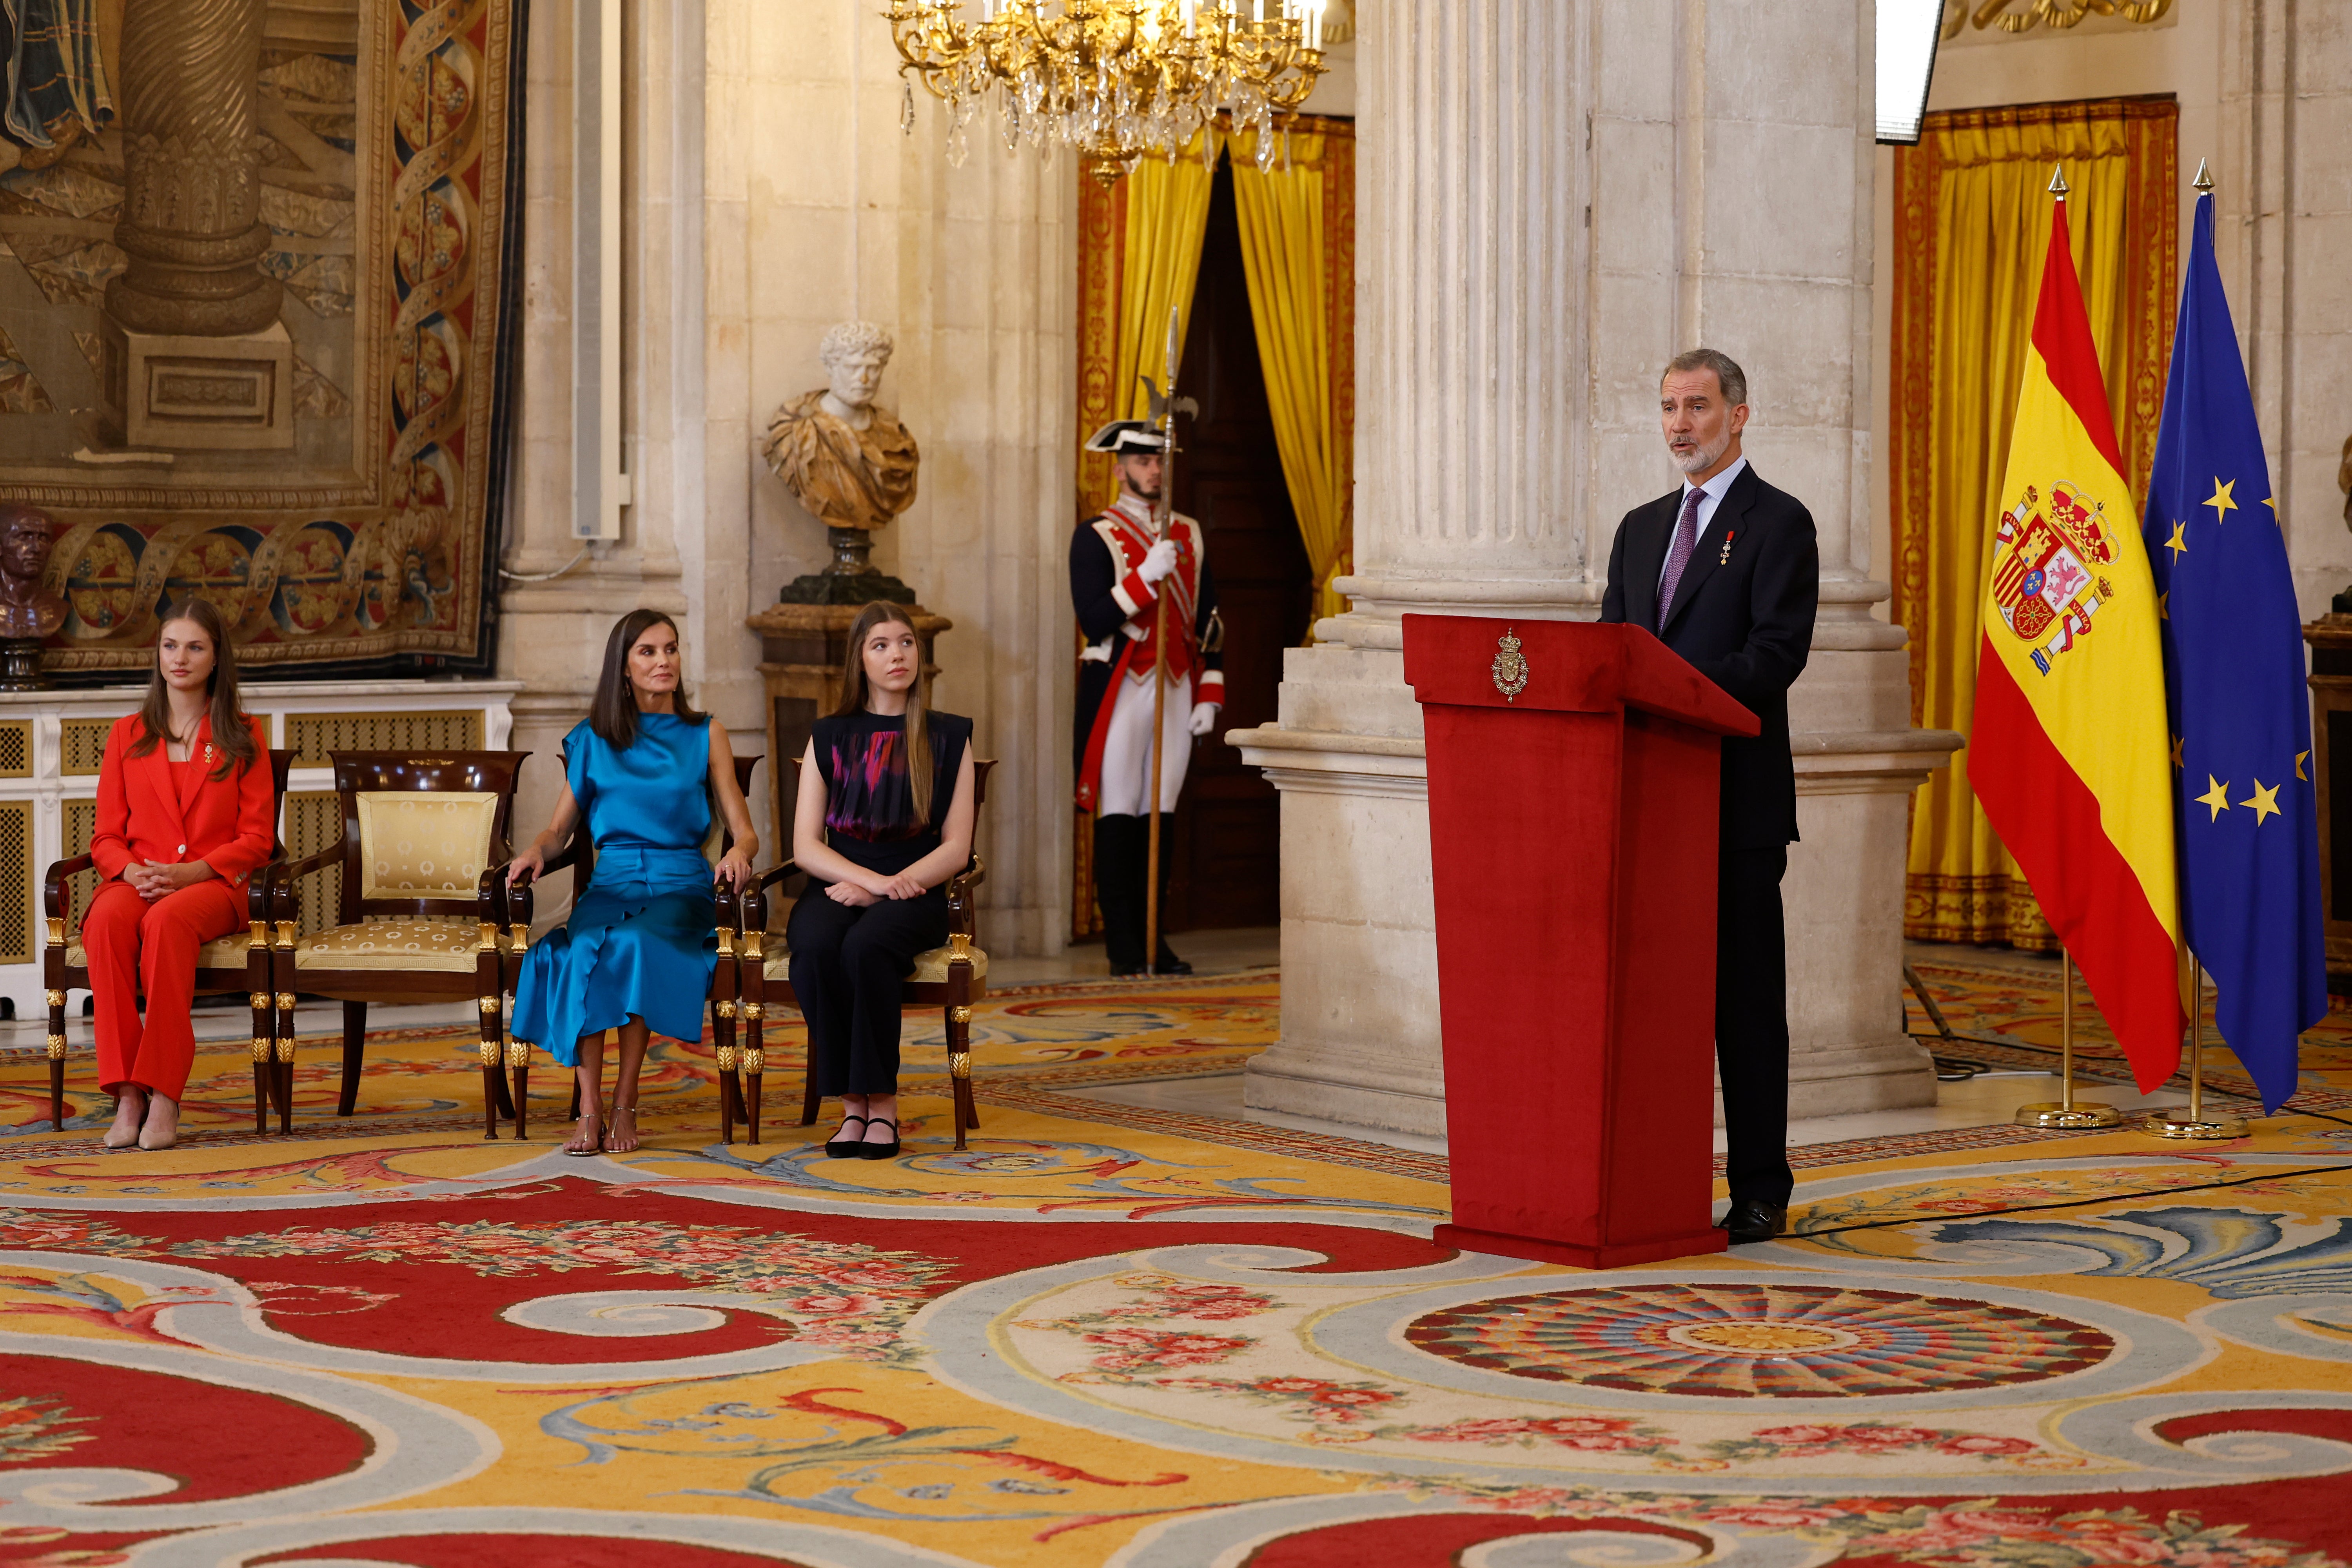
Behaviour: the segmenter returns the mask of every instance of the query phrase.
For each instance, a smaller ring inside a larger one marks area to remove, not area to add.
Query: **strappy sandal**
[[[887,1160],[896,1157],[901,1150],[898,1136],[898,1125],[893,1119],[875,1117],[866,1119],[868,1125],[880,1124],[891,1126],[892,1139],[887,1145],[866,1141],[859,1143],[857,1151],[858,1157],[868,1160]]]
[[[562,1148],[562,1153],[572,1157],[591,1157],[603,1153],[603,1118],[598,1113],[583,1113],[579,1120],[583,1126],[592,1121],[596,1124],[597,1135],[595,1141],[584,1148],[574,1147],[569,1142]],[[574,1142],[581,1135],[581,1130],[575,1127]]]
[[[638,1134],[635,1121],[635,1105],[625,1106],[615,1105],[604,1128],[604,1152],[610,1154],[623,1154],[637,1152],[642,1146],[642,1141]],[[631,1124],[631,1147],[618,1150],[613,1146],[614,1140],[614,1119],[621,1116],[629,1117]]]
[[[837,1159],[857,1158],[863,1146],[862,1128],[869,1119],[857,1114],[845,1114],[842,1127],[837,1131],[836,1136],[824,1146],[826,1157]],[[851,1121],[861,1123],[861,1135],[856,1139],[840,1136]]]

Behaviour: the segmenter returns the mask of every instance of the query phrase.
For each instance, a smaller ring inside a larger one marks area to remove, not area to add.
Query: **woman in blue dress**
[[[712,825],[714,800],[733,840],[716,874],[739,890],[749,881],[757,844],[724,726],[690,708],[683,684],[676,626],[658,611],[639,609],[620,619],[610,635],[591,715],[564,737],[565,778],[549,827],[509,864],[509,886],[537,876],[584,816],[595,853],[593,872],[566,925],[529,949],[519,982],[511,1026],[513,1038],[541,1046],[577,1073],[582,1116],[566,1154],[625,1153],[639,1147],[635,1120],[639,1072],[651,1033],[698,1043],[717,952],[712,904],[713,871],[701,848]],[[619,1070],[609,1120],[600,1103],[604,1036],[617,1027],[621,1040]]]
[[[899,1151],[896,1084],[901,1022],[901,984],[918,954],[947,942],[950,918],[943,885],[969,865],[976,805],[971,719],[929,710],[921,683],[922,649],[907,609],[885,601],[866,605],[851,627],[840,697],[834,713],[816,721],[803,759],[794,817],[793,860],[811,880],[787,919],[791,982],[808,1029],[808,1059],[820,1094],[843,1098],[846,1117],[825,1148],[833,1158],[887,1159]]]

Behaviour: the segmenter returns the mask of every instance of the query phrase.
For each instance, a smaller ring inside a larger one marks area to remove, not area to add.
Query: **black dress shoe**
[[[889,1125],[892,1130],[892,1140],[887,1143],[879,1143],[869,1141],[862,1142],[858,1146],[858,1156],[866,1160],[888,1160],[896,1157],[900,1152],[898,1123],[889,1118],[868,1118],[868,1126],[876,1124]]]
[[[858,1158],[863,1146],[863,1128],[867,1119],[855,1114],[845,1116],[841,1129],[836,1131],[841,1134],[825,1144],[825,1153],[828,1158],[839,1159]],[[846,1136],[847,1124],[853,1121],[860,1123],[860,1132],[856,1137]]]
[[[1786,1228],[1786,1206],[1750,1199],[1735,1202],[1717,1227],[1727,1230],[1733,1244],[1749,1244],[1769,1241],[1783,1234]]]
[[[1194,968],[1187,962],[1181,959],[1163,942],[1160,947],[1158,963],[1153,966],[1152,973],[1165,976],[1191,975]]]

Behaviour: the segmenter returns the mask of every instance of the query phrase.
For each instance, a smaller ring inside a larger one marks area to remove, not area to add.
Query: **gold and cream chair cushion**
[[[494,792],[359,792],[356,796],[362,900],[471,897],[487,865],[500,798]]]
[[[953,948],[944,945],[918,954],[904,982],[911,984],[947,984]],[[790,957],[786,943],[781,934],[771,933],[768,940],[772,945],[765,951],[761,970],[766,978],[788,980]],[[984,981],[988,971],[988,954],[975,945],[965,949],[972,966],[973,982]]]
[[[294,953],[295,969],[472,972],[477,967],[482,925],[471,916],[387,915],[327,930],[299,939]],[[501,951],[506,938],[499,937]]]
[[[247,929],[241,928],[234,933],[208,942],[198,950],[196,968],[217,970],[244,970],[249,962],[249,935]],[[75,934],[66,944],[65,963],[69,969],[87,969],[87,954],[80,934]]]

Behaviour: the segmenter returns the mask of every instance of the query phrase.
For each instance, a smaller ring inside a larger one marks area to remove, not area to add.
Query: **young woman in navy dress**
[[[509,883],[537,877],[584,815],[595,854],[589,884],[578,891],[568,923],[529,949],[518,985],[510,1034],[576,1068],[583,1113],[566,1154],[627,1153],[640,1145],[634,1118],[640,1068],[652,1033],[698,1043],[717,952],[712,905],[713,870],[703,856],[716,805],[733,839],[716,873],[740,891],[758,846],[723,724],[691,709],[682,684],[678,637],[673,622],[657,611],[640,609],[623,617],[610,633],[592,715],[567,734],[563,745],[565,776],[550,826],[509,864]],[[619,1070],[609,1119],[600,1103],[604,1037],[616,1028],[621,1041]]]
[[[922,649],[907,610],[878,601],[866,606],[852,626],[839,700],[833,714],[817,721],[803,758],[794,818],[793,858],[811,881],[787,920],[791,982],[808,1028],[810,1062],[820,1093],[843,1098],[846,1116],[825,1150],[834,1158],[889,1159],[899,1148],[896,1085],[901,1020],[900,986],[917,954],[946,942],[950,919],[943,885],[969,864],[975,811],[971,720],[928,710],[921,684]]]

